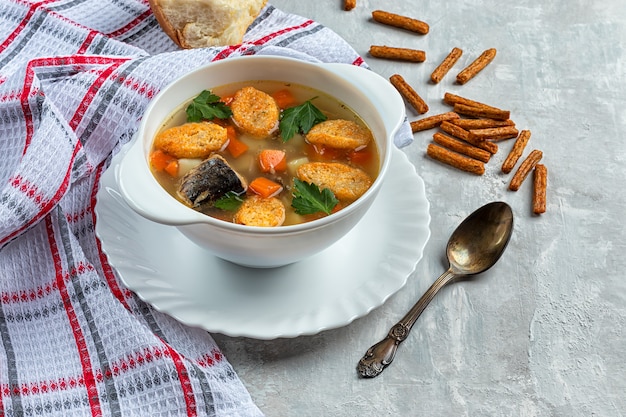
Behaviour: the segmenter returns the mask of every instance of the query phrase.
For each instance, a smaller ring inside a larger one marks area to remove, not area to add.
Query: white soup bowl
[[[328,63],[317,64],[279,56],[244,56],[209,63],[175,80],[156,95],[147,108],[135,138],[121,162],[116,173],[116,179],[123,198],[134,211],[152,221],[178,228],[182,234],[214,255],[240,265],[261,268],[276,267],[296,262],[322,251],[340,239],[356,225],[374,201],[387,175],[392,153],[393,138],[405,119],[405,105],[399,94],[388,81],[370,70],[352,65]],[[355,202],[333,214],[307,223],[270,228],[249,226],[231,223],[213,218],[184,205],[166,192],[151,173],[149,165],[149,156],[154,138],[166,119],[178,108],[205,89],[209,90],[222,85],[255,80],[273,80],[304,85],[327,94],[346,105],[358,114],[372,131],[380,154],[380,164],[378,176],[368,190]]]

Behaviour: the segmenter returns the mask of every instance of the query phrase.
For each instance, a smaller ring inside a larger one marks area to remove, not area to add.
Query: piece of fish
[[[247,183],[245,179],[230,167],[227,161],[221,156],[216,154],[211,156],[205,160],[199,165],[191,170],[183,177],[177,194],[191,207],[197,207],[201,205],[213,203],[230,191],[240,194],[247,190]]]

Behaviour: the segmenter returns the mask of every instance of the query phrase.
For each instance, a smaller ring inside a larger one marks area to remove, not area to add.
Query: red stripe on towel
[[[30,4],[29,10],[24,17],[13,31],[0,45],[0,52],[7,48],[24,29],[32,17],[39,7],[57,0],[45,0],[38,3],[34,3]],[[29,2],[25,2],[25,4],[29,4]]]
[[[114,31],[106,34],[107,36],[112,37],[117,37],[123,35],[141,23],[152,15],[151,9],[147,9],[143,13],[121,28]]]
[[[71,301],[71,297],[66,286],[63,271],[63,267],[52,224],[51,218],[46,216],[46,227],[50,249],[53,257],[57,285],[61,298],[74,338],[83,373],[82,380],[85,386],[87,393],[87,398],[90,408],[93,417],[102,415],[96,383],[88,349],[87,343],[77,316]]]
[[[277,37],[296,30],[304,28],[311,25],[311,24],[316,23],[312,20],[308,20],[299,25],[293,26],[276,31],[269,34],[261,38],[248,43],[244,44],[233,45],[224,49],[213,58],[214,62],[215,61],[226,58],[243,46],[252,45],[262,45]]]
[[[71,172],[74,160],[81,146],[79,142],[74,150],[69,164],[64,177],[59,187],[51,199],[43,204],[41,210],[27,222],[0,240],[0,246],[17,236],[44,217],[52,208],[56,206],[63,196],[70,185]]]

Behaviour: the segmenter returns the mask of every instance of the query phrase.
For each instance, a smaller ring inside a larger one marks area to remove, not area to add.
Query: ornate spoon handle
[[[391,328],[387,336],[381,341],[369,348],[365,354],[360,360],[357,366],[357,371],[361,376],[370,378],[378,376],[394,359],[399,344],[407,338],[410,331],[414,324],[426,307],[432,300],[439,290],[451,281],[456,276],[450,268],[436,280],[402,319]]]

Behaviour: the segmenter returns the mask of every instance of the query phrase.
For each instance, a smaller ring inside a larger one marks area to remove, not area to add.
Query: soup
[[[379,153],[371,131],[355,112],[327,94],[304,86],[273,81],[252,81],[223,86],[199,93],[197,97],[181,105],[161,127],[154,140],[150,158],[151,169],[155,177],[168,193],[183,203],[207,215],[226,221],[257,226],[293,225],[314,220],[346,207],[366,191],[379,173]]]

